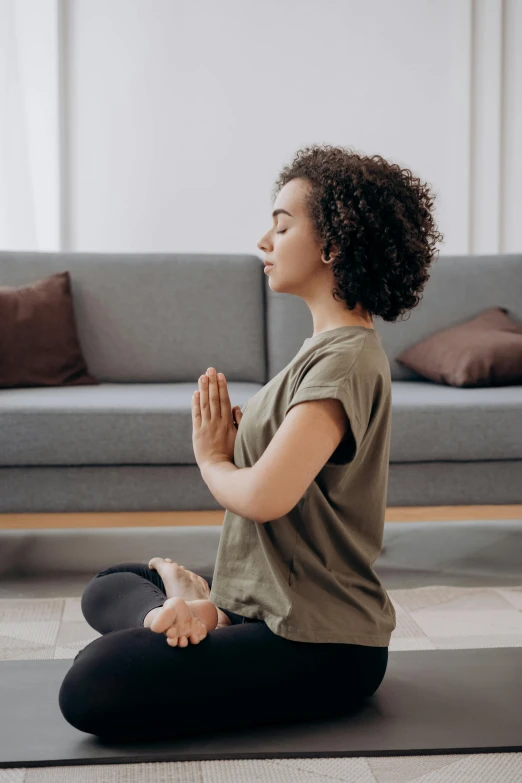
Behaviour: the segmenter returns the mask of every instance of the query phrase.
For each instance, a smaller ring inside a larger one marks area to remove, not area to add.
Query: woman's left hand
[[[232,410],[225,377],[216,374],[215,368],[208,368],[207,373],[198,379],[198,391],[194,392],[192,400],[193,446],[196,461],[200,469],[210,463],[227,460],[233,463],[234,459],[234,449],[237,432],[234,422],[234,415],[238,427],[242,416],[238,405]]]

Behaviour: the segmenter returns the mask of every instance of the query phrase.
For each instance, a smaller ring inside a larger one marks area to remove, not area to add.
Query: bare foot
[[[187,602],[182,598],[178,597],[167,598],[163,606],[152,609],[145,619],[144,626],[150,628],[153,632],[164,633],[167,637],[167,642],[172,646],[186,647],[189,642],[197,644],[206,637],[208,630],[213,630],[217,624],[217,610],[213,603],[204,599]]]
[[[148,567],[152,570],[157,570],[161,577],[165,587],[165,591],[168,598],[175,597],[182,597],[187,601],[201,599],[209,599],[210,595],[210,587],[206,580],[202,577],[186,569],[181,565],[174,562],[169,558],[154,557],[149,562]]]
[[[169,558],[154,557],[148,563],[150,570],[157,570],[163,581],[167,598],[164,607],[171,598],[183,598],[193,615],[201,621],[208,631],[230,625],[231,622],[227,615],[209,600],[210,588],[206,580],[183,566],[174,562]],[[162,611],[163,606],[150,611],[144,621],[144,626],[156,630],[158,626],[152,624],[156,616]],[[179,635],[178,646],[187,646],[189,637],[184,634],[178,634],[175,624],[171,631],[167,631],[167,637],[175,637]]]

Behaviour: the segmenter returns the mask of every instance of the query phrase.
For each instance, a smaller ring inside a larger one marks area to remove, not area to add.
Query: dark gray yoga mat
[[[501,648],[390,652],[385,677],[377,692],[355,713],[339,718],[303,723],[283,724],[180,738],[170,741],[129,744],[109,744],[92,735],[77,730],[65,721],[59,709],[58,694],[61,683],[72,664],[71,659],[0,662],[0,767],[29,767],[142,762],[350,756],[377,756],[522,751],[522,648]]]

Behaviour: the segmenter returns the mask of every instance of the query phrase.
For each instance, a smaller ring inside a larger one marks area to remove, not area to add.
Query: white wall
[[[521,0],[250,0],[53,0],[59,10],[63,92],[61,102],[63,183],[60,222],[61,249],[79,251],[225,252],[260,254],[256,243],[271,224],[270,193],[279,171],[304,144],[325,143],[352,146],[366,154],[379,154],[410,169],[433,186],[436,195],[436,220],[445,237],[440,253],[522,252],[522,154],[522,4]]]
[[[60,104],[59,93],[60,19],[57,0],[0,0],[0,249],[59,249],[61,240],[60,145]]]

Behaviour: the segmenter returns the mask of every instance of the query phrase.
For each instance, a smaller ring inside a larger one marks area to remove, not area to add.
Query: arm
[[[255,500],[255,494],[253,468],[237,468],[234,463],[227,460],[209,463],[201,467],[201,474],[211,493],[222,506],[234,513],[254,521],[259,521],[257,508]]]
[[[341,444],[346,445],[345,455],[354,443],[349,419],[340,400],[328,396],[327,386],[321,389],[324,399],[314,399],[296,403],[289,411],[266,449],[253,468],[255,490],[254,495],[257,520],[263,523],[286,515],[298,502],[318,474]],[[346,464],[351,458],[344,456],[340,464]]]
[[[293,405],[259,460],[251,467],[239,469],[229,460],[206,464],[201,469],[201,474],[210,491],[220,504],[234,513],[260,523],[276,519],[288,513],[304,494],[311,483],[345,438],[347,445],[352,443],[350,422],[339,399],[328,398],[308,400]]]

